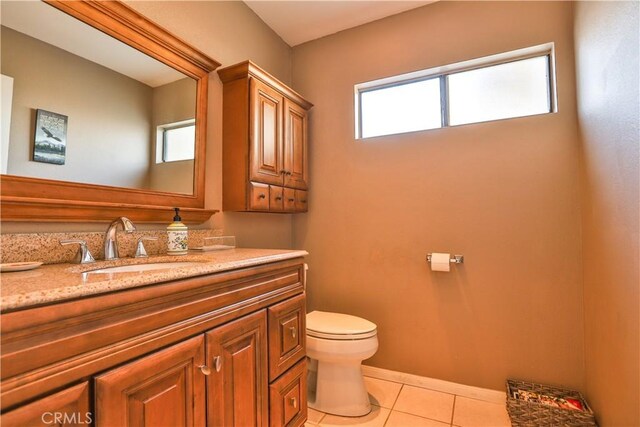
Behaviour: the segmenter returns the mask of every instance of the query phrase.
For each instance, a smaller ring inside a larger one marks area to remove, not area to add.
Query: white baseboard
[[[362,365],[362,371],[365,376],[401,383],[466,397],[490,402],[504,404],[506,397],[506,392],[495,390],[476,387],[410,374],[385,369],[364,365]]]

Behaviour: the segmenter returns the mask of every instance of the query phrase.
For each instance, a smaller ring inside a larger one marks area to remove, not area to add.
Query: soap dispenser
[[[168,238],[168,248],[167,253],[170,255],[184,255],[188,253],[188,228],[181,222],[181,218],[179,214],[179,208],[174,208],[175,214],[173,221],[167,228]]]

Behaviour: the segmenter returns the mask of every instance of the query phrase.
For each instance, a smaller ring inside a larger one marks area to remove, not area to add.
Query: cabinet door
[[[201,335],[137,360],[108,372],[96,378],[96,426],[203,426],[205,422],[205,376],[199,368],[204,365],[204,339]]]
[[[2,427],[43,426],[85,426],[90,424],[93,420],[93,415],[89,409],[89,386],[87,382],[68,388],[57,393],[48,396],[4,414],[0,417]]]
[[[255,79],[250,79],[251,93],[251,114],[250,123],[251,129],[250,133],[251,137],[250,150],[250,180],[275,185],[282,185],[284,172],[283,163],[282,113],[283,109],[283,97],[275,90]]]
[[[212,372],[207,378],[207,422],[209,426],[223,427],[266,426],[268,421],[266,318],[265,310],[260,311],[224,325],[206,333],[206,349],[207,365],[212,367]]]
[[[285,138],[284,159],[284,168],[285,174],[284,181],[284,185],[288,187],[305,190],[307,189],[308,176],[307,141],[307,110],[290,101],[285,99],[284,102],[285,126],[284,131]]]

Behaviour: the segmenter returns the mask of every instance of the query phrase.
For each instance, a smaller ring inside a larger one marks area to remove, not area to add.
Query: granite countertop
[[[194,252],[181,256],[159,255],[141,259],[126,258],[115,261],[99,261],[89,264],[56,264],[44,265],[32,271],[0,273],[1,311],[20,309],[32,306],[61,301],[141,286],[253,266],[305,256],[308,252],[300,250],[249,249],[235,249],[200,253]],[[196,262],[200,264],[176,268],[136,272],[128,272],[97,274],[86,274],[87,271],[114,266],[151,263],[156,262]]]

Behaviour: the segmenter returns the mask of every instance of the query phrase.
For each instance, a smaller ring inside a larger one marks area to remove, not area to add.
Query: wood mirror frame
[[[54,7],[148,55],[196,80],[197,84],[196,103],[196,142],[194,168],[194,189],[191,195],[70,182],[8,175],[1,175],[0,202],[2,221],[91,222],[111,221],[120,216],[126,216],[137,222],[168,222],[171,218],[170,207],[180,207],[184,221],[195,223],[205,222],[217,210],[204,210],[205,174],[205,159],[208,79],[209,73],[217,68],[220,64],[119,1],[86,1],[42,0]]]

